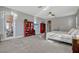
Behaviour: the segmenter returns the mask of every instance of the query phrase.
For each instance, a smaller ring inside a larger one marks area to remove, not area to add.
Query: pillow
[[[78,31],[79,30],[75,30],[69,35],[76,35]]]
[[[75,28],[73,28],[67,33],[71,35],[75,30]]]
[[[68,34],[73,35],[79,35],[79,30],[77,29],[71,29],[68,33]]]

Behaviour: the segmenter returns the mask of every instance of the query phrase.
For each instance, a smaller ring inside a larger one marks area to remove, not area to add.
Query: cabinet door
[[[44,23],[40,23],[40,33],[45,33],[45,24]]]

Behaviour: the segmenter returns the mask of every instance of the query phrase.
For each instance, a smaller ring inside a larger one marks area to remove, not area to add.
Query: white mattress
[[[53,31],[51,32],[47,32],[51,34],[53,33],[62,34],[67,32],[61,31]]]
[[[53,32],[48,32],[46,36],[48,40],[49,39],[56,40],[65,42],[70,43],[72,43],[72,36],[68,34],[65,33],[67,32],[57,31],[51,31]]]

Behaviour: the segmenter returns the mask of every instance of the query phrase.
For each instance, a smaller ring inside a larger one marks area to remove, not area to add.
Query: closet
[[[45,33],[46,29],[45,23],[40,23],[40,33]]]
[[[35,35],[34,24],[33,22],[29,21],[28,22],[26,18],[24,21],[24,37]]]

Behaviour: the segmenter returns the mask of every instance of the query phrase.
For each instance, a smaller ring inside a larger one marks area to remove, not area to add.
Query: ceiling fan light
[[[49,9],[48,5],[47,7],[46,7],[42,10],[45,11]]]
[[[51,16],[55,16],[55,14],[51,14]]]
[[[38,8],[42,8],[44,6],[38,6]]]
[[[49,14],[52,14],[52,12],[49,12]]]

